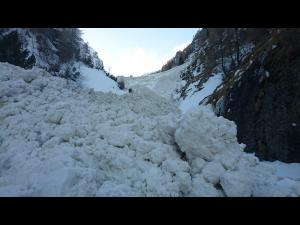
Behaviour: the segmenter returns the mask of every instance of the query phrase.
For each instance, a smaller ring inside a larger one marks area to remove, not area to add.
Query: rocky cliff
[[[76,28],[0,28],[0,62],[7,62],[27,69],[35,66],[46,70],[53,75],[74,80],[78,78],[79,74],[78,62],[83,63],[92,68],[103,70],[103,63],[99,58],[97,54],[81,37],[81,31]]]
[[[280,160],[286,162],[300,162],[300,80],[300,29],[294,28],[204,28],[196,34],[191,44],[167,63],[161,70],[165,70],[181,64],[191,58],[191,63],[181,74],[181,78],[186,84],[177,90],[181,100],[190,94],[192,85],[197,88],[196,92],[201,90],[203,84],[211,77],[217,73],[222,75],[222,82],[211,95],[202,100],[199,104],[212,104],[217,115],[222,116],[234,121],[237,125],[237,132],[238,140],[246,144],[246,151],[255,153],[262,160]]]

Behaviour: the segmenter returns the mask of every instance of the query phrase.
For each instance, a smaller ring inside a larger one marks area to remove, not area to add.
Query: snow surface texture
[[[83,78],[82,81],[83,86],[85,87],[94,89],[95,91],[110,92],[117,94],[124,94],[125,92],[119,89],[116,82],[107,76],[106,75],[104,71],[91,68],[88,67],[81,63],[80,68],[80,72]]]
[[[172,99],[175,91],[175,88],[182,83],[182,81],[180,77],[180,72],[189,65],[189,61],[179,66],[177,66],[169,70],[139,77],[130,78],[126,77],[125,80],[125,86],[134,89],[136,86],[141,87],[145,87],[150,89],[154,91],[161,96],[167,99]]]
[[[182,113],[185,113],[189,110],[193,108],[198,106],[200,102],[213,93],[216,88],[222,83],[222,74],[218,73],[212,74],[210,78],[203,84],[201,90],[195,87],[196,83],[192,83],[189,88],[189,90],[185,99],[179,97],[175,90],[179,89],[183,86],[185,82],[180,77],[181,72],[191,63],[188,61],[180,66],[173,67],[172,69],[166,71],[143,76],[139,77],[131,78],[125,78],[126,86],[134,89],[136,86],[142,87],[146,87],[151,89],[161,96],[167,99],[172,100],[177,102]]]
[[[27,70],[5,63],[0,64],[0,196],[300,196],[300,181],[291,177],[278,176],[274,166],[261,163],[254,155],[243,153],[243,146],[236,142],[236,129],[234,123],[220,117],[216,117],[210,108],[202,106],[189,111],[182,116],[176,104],[166,100],[148,88],[136,88],[134,92],[120,95],[82,88],[75,82],[55,77],[40,69]],[[184,151],[187,157],[181,157]]]
[[[193,83],[189,86],[192,86],[188,92],[188,94],[186,98],[180,102],[179,106],[183,113],[187,112],[189,110],[194,107],[197,107],[202,100],[213,93],[216,88],[222,83],[222,77],[221,73],[219,73],[212,75],[202,86],[202,87],[200,91],[197,90],[199,89],[195,87],[195,83]]]

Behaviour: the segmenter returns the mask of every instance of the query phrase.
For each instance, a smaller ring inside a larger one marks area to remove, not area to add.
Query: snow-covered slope
[[[136,88],[134,92],[120,95],[82,88],[76,82],[52,76],[44,70],[38,69],[27,70],[5,63],[0,64],[0,196],[7,196],[300,196],[300,183],[292,177],[283,179],[277,175],[273,166],[262,164],[254,155],[243,153],[244,145],[237,143],[235,124],[221,117],[216,117],[210,108],[202,106],[189,111],[182,116],[176,104],[163,98],[147,87]]]
[[[134,89],[137,86],[142,87],[146,87],[154,91],[161,96],[167,99],[172,99],[175,93],[175,89],[180,86],[182,81],[180,77],[180,75],[181,71],[185,69],[188,65],[190,63],[188,62],[173,68],[169,70],[162,72],[154,73],[149,75],[145,75],[140,77],[125,77],[125,86],[129,87]]]
[[[212,94],[217,87],[222,83],[222,75],[220,74],[215,74],[209,78],[202,86],[200,90],[196,88],[194,83],[190,85],[192,87],[187,90],[187,96],[183,99],[179,98],[178,100],[179,102],[179,106],[183,113],[186,112],[192,108],[197,107],[198,107],[201,102],[208,96]]]
[[[206,82],[202,84],[200,88],[196,88],[195,83],[191,83],[186,92],[186,97],[182,98],[177,91],[185,85],[186,85],[186,81],[181,80],[181,75],[192,62],[188,61],[183,64],[179,66],[176,66],[171,69],[165,71],[139,77],[130,78],[125,76],[126,87],[132,88],[139,87],[145,87],[149,88],[154,91],[161,96],[171,101],[175,101],[179,106],[183,114],[192,108],[199,106],[199,103],[214,92],[214,91],[222,82],[222,75],[219,73],[212,74]]]
[[[274,161],[279,160],[289,163],[300,162],[300,144],[299,140],[300,132],[300,127],[292,124],[300,124],[299,102],[300,96],[299,86],[300,80],[300,60],[300,28],[203,28],[196,33],[191,43],[182,51],[177,52],[175,56],[162,67],[162,71],[167,71],[187,61],[193,55],[190,65],[182,72],[181,77],[185,82],[178,91],[178,98],[182,109],[186,109],[199,104],[211,104],[216,114],[233,121],[237,124],[238,136],[239,141],[247,145],[245,151],[254,153],[262,160]],[[211,82],[216,73],[221,75],[222,81]],[[215,88],[221,82],[219,87]]]
[[[110,92],[117,94],[123,94],[126,92],[121,90],[120,89],[115,81],[109,78],[103,70],[93,69],[95,68],[90,68],[83,64],[81,64],[80,69],[80,70],[82,77],[81,81],[83,86],[85,87],[94,89],[95,91]]]

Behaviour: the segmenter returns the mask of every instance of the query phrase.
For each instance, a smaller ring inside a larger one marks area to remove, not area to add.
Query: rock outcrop
[[[198,31],[191,44],[167,63],[161,70],[165,70],[191,60],[190,64],[181,74],[181,78],[186,83],[177,91],[181,100],[185,99],[188,95],[192,95],[191,90],[201,91],[202,85],[216,73],[222,74],[223,80],[222,84],[217,87],[213,93],[202,100],[199,104],[212,104],[216,114],[234,121],[237,126],[237,136],[239,141],[247,145],[245,151],[254,152],[260,159],[269,160],[278,160],[286,162],[300,162],[300,75],[300,29],[294,28],[206,28]]]

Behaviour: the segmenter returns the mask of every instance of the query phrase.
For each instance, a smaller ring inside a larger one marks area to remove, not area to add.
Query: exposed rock
[[[186,83],[178,89],[179,101],[183,101],[188,96],[201,91],[203,84],[216,72],[223,74],[223,83],[209,96],[199,104],[212,104],[215,113],[235,122],[237,126],[237,135],[239,142],[246,143],[246,152],[253,152],[262,160],[279,160],[285,162],[300,162],[300,126],[290,125],[300,123],[300,59],[299,55],[300,49],[300,28],[294,28],[277,29],[271,28],[205,28],[197,32],[192,42],[183,52],[179,53],[164,66],[162,70],[170,69],[180,63],[190,61],[189,66],[181,72],[181,79]],[[191,87],[196,87],[196,92],[190,93]]]

